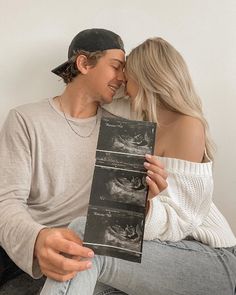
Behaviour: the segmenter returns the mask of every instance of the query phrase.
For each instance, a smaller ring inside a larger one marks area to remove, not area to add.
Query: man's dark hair
[[[64,82],[67,84],[73,81],[73,80],[76,76],[80,74],[80,72],[77,67],[76,64],[77,57],[80,55],[83,55],[87,57],[88,64],[92,66],[96,66],[97,63],[100,58],[105,55],[106,51],[100,51],[90,52],[82,50],[80,50],[74,54],[70,59],[70,62],[67,68],[61,73],[61,77],[62,77]]]

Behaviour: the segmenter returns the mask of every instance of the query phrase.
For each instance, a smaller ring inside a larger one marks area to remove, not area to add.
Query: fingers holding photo
[[[154,156],[147,154],[145,157],[147,161],[144,164],[144,166],[147,170],[147,175],[146,180],[149,187],[149,198],[151,198],[155,196],[165,189],[168,185],[166,180],[167,180],[168,175],[166,171],[165,170],[164,166],[160,160],[155,156]]]

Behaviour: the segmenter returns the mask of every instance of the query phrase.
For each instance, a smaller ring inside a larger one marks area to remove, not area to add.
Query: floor
[[[0,295],[39,295],[45,280],[44,278],[37,280],[32,279],[30,276],[24,273],[13,279],[9,281],[1,287],[0,288]]]

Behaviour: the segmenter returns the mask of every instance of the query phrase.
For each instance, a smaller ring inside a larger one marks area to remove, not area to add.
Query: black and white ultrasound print
[[[104,150],[123,153],[135,155],[144,155],[147,153],[152,153],[152,149],[154,144],[155,139],[153,135],[156,129],[155,124],[150,122],[136,121],[126,120],[114,118],[103,118],[101,122],[100,135],[98,141],[97,150]],[[134,122],[136,123],[129,123]]]
[[[143,214],[131,211],[119,210],[120,209],[91,206],[89,207],[86,227],[84,239],[85,240],[84,244],[94,250],[96,254],[117,257],[119,258],[137,262],[141,262],[143,229],[144,225],[143,218]]]
[[[106,206],[109,205],[112,207],[118,207],[122,209],[134,211],[140,211],[137,207],[141,207],[141,212],[146,204],[146,199],[147,187],[145,178],[147,173],[142,172],[122,170],[118,169],[114,169],[111,167],[102,167],[96,165],[94,175],[93,184],[91,194],[93,198],[90,203],[96,205],[102,205]]]
[[[144,161],[144,156],[142,155],[133,155],[125,154],[125,156],[124,157],[124,153],[118,153],[103,151],[97,151],[96,154],[96,165],[101,166],[106,166],[110,167],[112,162],[112,167],[116,168],[125,169],[123,170],[139,171],[146,172],[146,170],[143,165]]]
[[[84,237],[84,245],[94,250],[96,254],[110,256],[141,263],[142,249],[146,205],[148,190],[146,183],[146,170],[144,167],[145,153],[153,154],[156,128],[156,124],[151,122],[135,121],[118,118],[102,118],[99,135],[96,154],[96,161],[91,191]]]

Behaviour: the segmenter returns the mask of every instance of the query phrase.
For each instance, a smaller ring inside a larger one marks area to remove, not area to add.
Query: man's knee
[[[68,228],[72,229],[72,230],[82,238],[83,238],[84,234],[85,227],[86,221],[86,217],[82,216],[84,217],[79,217],[75,219],[69,224]]]

